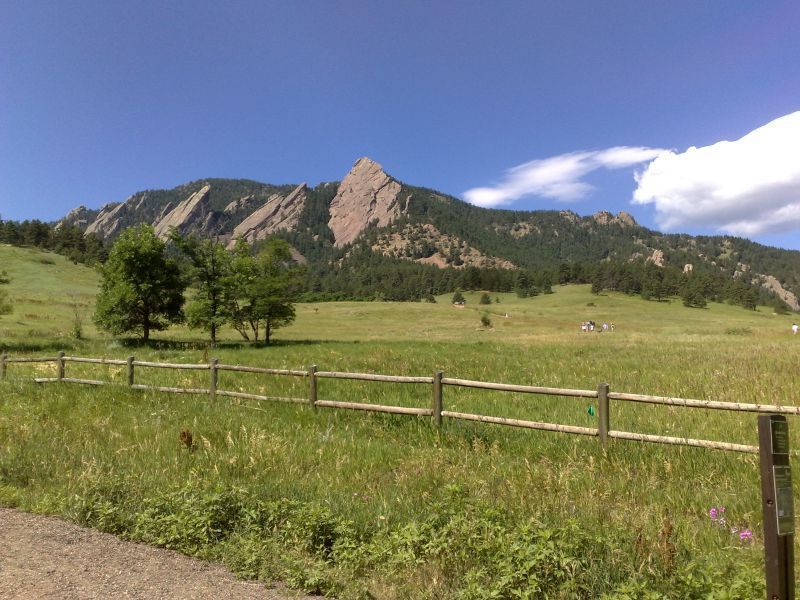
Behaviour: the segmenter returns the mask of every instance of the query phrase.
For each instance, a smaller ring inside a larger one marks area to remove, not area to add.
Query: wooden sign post
[[[789,462],[789,435],[787,418],[782,415],[760,415],[758,419],[764,538],[767,600],[795,600],[794,564],[794,514],[792,490],[791,469]]]

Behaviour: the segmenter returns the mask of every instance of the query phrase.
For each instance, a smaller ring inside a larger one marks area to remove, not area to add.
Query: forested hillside
[[[582,216],[570,211],[516,211],[479,208],[433,190],[397,182],[372,160],[361,158],[341,182],[323,183],[311,188],[301,184],[271,185],[243,179],[203,179],[170,189],[139,191],[122,203],[110,203],[98,210],[76,208],[53,228],[39,222],[3,223],[0,239],[8,243],[34,245],[66,253],[78,260],[103,260],[106,245],[131,224],[152,224],[161,238],[174,226],[183,234],[211,238],[230,247],[239,236],[256,245],[271,235],[287,240],[305,266],[306,298],[415,300],[459,289],[516,290],[525,295],[547,292],[552,285],[571,282],[592,284],[596,291],[619,290],[655,299],[676,296],[735,302],[751,308],[755,301],[800,310],[800,252],[767,247],[742,238],[659,233],[638,225],[628,213]],[[81,242],[79,230],[87,232]]]

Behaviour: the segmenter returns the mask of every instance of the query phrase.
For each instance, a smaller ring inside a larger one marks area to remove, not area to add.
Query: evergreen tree
[[[686,281],[681,296],[684,305],[688,307],[702,308],[706,306],[707,302],[705,297],[703,294],[703,285],[702,278],[695,276],[689,276]]]
[[[153,228],[146,224],[124,230],[113,246],[106,263],[101,269],[101,288],[97,298],[94,319],[97,326],[115,335],[131,332],[141,333],[143,341],[148,342],[151,330],[165,330],[170,324],[181,322],[183,318],[182,307],[186,285],[175,262],[166,257],[164,242],[155,235]]]

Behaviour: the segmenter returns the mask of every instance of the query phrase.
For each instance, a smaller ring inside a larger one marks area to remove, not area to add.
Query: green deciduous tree
[[[286,241],[271,237],[264,244],[256,256],[252,256],[246,243],[240,241],[235,248],[231,266],[231,273],[226,286],[228,295],[226,301],[229,322],[245,339],[258,341],[263,330],[265,343],[269,343],[272,335],[276,329],[291,323],[295,317],[294,302],[297,296],[299,281],[299,272],[291,256],[291,249]]]
[[[101,269],[101,288],[97,298],[94,319],[97,326],[115,335],[132,332],[141,334],[143,341],[148,342],[151,330],[165,330],[170,324],[181,322],[183,318],[182,308],[186,285],[175,262],[165,256],[165,243],[157,237],[149,225],[141,225],[124,230],[113,246],[107,261]]]
[[[228,320],[225,298],[231,295],[227,287],[231,282],[231,256],[220,242],[209,240],[199,240],[194,237],[184,237],[174,229],[169,238],[187,257],[191,263],[190,275],[195,288],[195,293],[186,307],[187,324],[193,328],[199,328],[209,331],[211,344],[216,345],[218,329]]]

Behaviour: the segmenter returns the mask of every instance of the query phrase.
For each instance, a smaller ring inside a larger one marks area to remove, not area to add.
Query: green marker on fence
[[[594,417],[596,413],[595,409],[593,405],[589,405],[586,411],[589,416]]]

